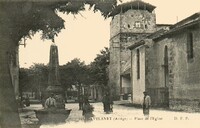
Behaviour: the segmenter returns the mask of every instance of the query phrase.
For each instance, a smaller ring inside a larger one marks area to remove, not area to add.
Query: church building
[[[163,107],[167,107],[171,109],[185,111],[199,111],[200,109],[200,67],[200,36],[200,13],[196,13],[173,25],[167,24],[156,24],[156,15],[154,11],[155,6],[144,2],[140,0],[133,1],[118,5],[112,13],[113,18],[110,25],[110,54],[109,83],[112,88],[112,93],[116,99],[127,100],[127,96],[131,95],[131,102],[134,104],[141,104],[143,99],[143,92],[147,90],[152,100],[152,106]]]
[[[148,3],[146,3],[140,0],[136,0],[134,1],[128,2],[117,6],[110,15],[114,17],[113,18],[110,24],[110,56],[109,79],[109,85],[113,88],[112,93],[114,95],[115,99],[127,99],[127,96],[131,94],[132,93],[131,80],[131,52],[127,47],[133,44],[139,40],[140,39],[144,38],[149,35],[162,28],[167,26],[169,25],[157,24],[156,23],[156,15],[154,11],[156,7]]]
[[[141,103],[142,92],[147,90],[152,98],[152,106],[163,106],[168,107],[171,109],[189,111],[199,111],[200,109],[200,70],[200,52],[199,54],[200,48],[200,13],[196,13],[173,25],[168,29],[164,29],[161,31],[156,32],[152,34],[132,45],[128,47],[130,48],[132,55],[131,59],[132,71],[132,78],[133,98],[132,102],[135,104]],[[138,84],[140,82],[143,84]]]

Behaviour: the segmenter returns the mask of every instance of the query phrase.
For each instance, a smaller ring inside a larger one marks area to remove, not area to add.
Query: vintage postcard
[[[66,128],[64,127],[77,128],[83,127],[92,128],[121,128],[125,127],[130,128],[134,127],[139,128],[177,128],[198,127],[200,116],[200,33],[200,1],[196,0],[187,1],[157,0],[0,0],[0,68],[0,128]]]

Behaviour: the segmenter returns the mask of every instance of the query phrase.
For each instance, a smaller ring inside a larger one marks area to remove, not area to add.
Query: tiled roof
[[[150,12],[152,12],[156,7],[148,3],[144,2],[140,0],[135,0],[133,1],[124,3],[117,6],[115,8],[110,15],[110,16],[114,16],[118,14],[122,11],[123,12],[125,12],[131,9],[146,10]]]
[[[193,26],[200,23],[200,12],[199,12],[197,13],[196,13],[179,22],[175,24],[170,27],[169,31],[167,31],[159,36],[155,37],[154,40],[156,40],[164,37],[174,33],[175,32],[181,31],[186,28]]]

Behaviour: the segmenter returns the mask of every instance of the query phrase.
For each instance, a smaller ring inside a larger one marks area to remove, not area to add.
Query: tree
[[[19,71],[19,89],[20,97],[22,97],[23,90],[24,92],[27,87],[28,84],[29,86],[29,79],[28,74],[29,76],[28,72],[29,72],[27,68],[20,68]]]
[[[37,63],[36,63],[30,67],[29,70],[29,89],[34,90],[32,91],[36,92],[36,97],[37,99],[41,99],[41,93],[44,92],[48,85],[48,76],[49,72],[48,70],[48,66],[43,64]]]
[[[82,85],[88,85],[89,81],[88,83],[89,76],[88,73],[88,69],[87,64],[86,66],[83,60],[81,63],[81,60],[77,58],[76,58],[72,60],[65,65],[61,66],[60,65],[61,80],[61,84],[65,86],[64,88],[66,89],[71,87],[72,85],[76,85],[80,93],[81,89],[80,91]]]
[[[58,34],[64,27],[64,20],[56,14],[56,11],[60,11],[67,14],[70,13],[77,14],[81,10],[85,10],[84,5],[89,4],[93,9],[95,11],[99,10],[105,18],[109,16],[110,13],[116,4],[116,0],[56,0],[8,0],[10,1],[5,0],[1,0],[0,5],[0,21],[1,25],[0,30],[0,43],[1,41],[0,48],[1,53],[0,56],[0,71],[1,69],[0,76],[0,103],[1,101],[0,108],[1,115],[0,118],[0,126],[4,128],[5,127],[14,127],[16,128],[21,127],[20,121],[17,108],[17,103],[15,98],[14,91],[11,81],[9,67],[7,62],[11,61],[11,56],[16,55],[16,49],[18,49],[19,41],[23,38],[29,37],[38,31],[42,31],[42,39],[49,39],[54,40],[54,36]]]
[[[42,92],[47,88],[48,84],[48,67],[46,65],[42,64],[36,64],[32,65],[29,69],[25,68],[20,68],[19,73],[19,81],[20,95],[22,98],[22,92],[28,92],[26,91],[36,92],[36,98],[40,99],[41,97],[40,98],[41,92]]]
[[[109,50],[110,49],[106,48],[102,50],[101,49],[100,54],[97,54],[97,56],[94,60],[90,65],[90,77],[93,84],[97,84],[100,85],[103,91],[103,92],[108,91],[109,88],[108,83],[108,73],[109,57]]]

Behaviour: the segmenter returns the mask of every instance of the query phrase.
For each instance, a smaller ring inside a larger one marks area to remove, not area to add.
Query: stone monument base
[[[51,108],[53,109],[48,109],[34,110],[39,121],[39,124],[54,124],[65,123],[65,121],[68,117],[70,115],[71,109],[61,109]]]

